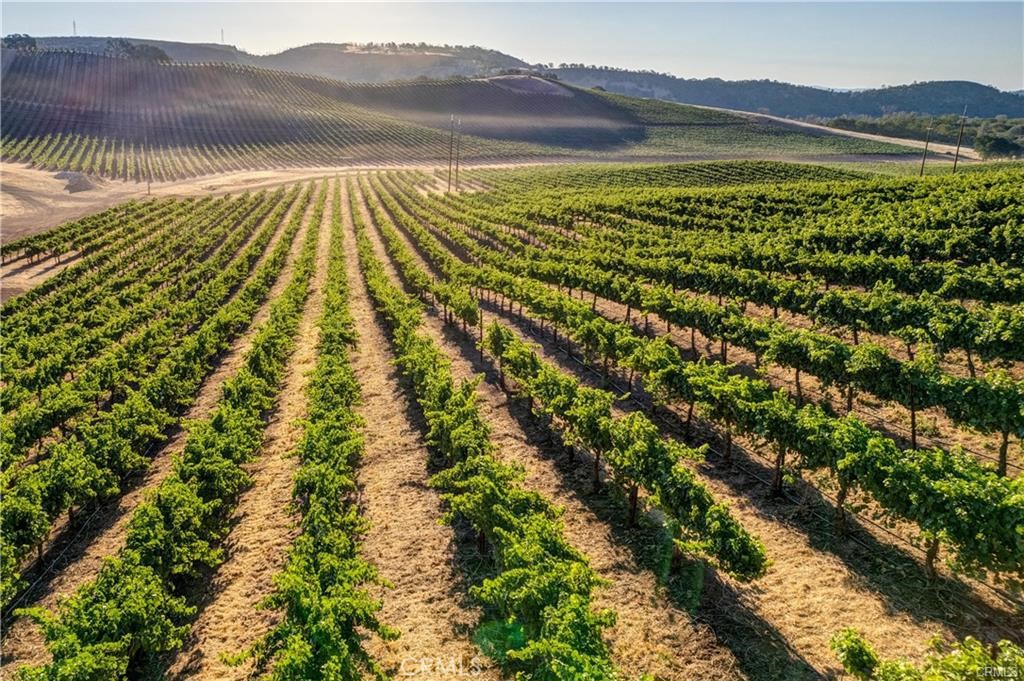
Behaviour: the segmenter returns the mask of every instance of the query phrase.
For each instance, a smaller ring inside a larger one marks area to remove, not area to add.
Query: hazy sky
[[[1024,1],[1009,2],[679,3],[252,3],[28,3],[2,2],[2,32],[41,35],[69,35],[75,19],[79,35],[113,35],[196,42],[219,42],[222,27],[226,42],[253,53],[267,53],[311,42],[418,42],[478,45],[498,49],[531,62],[576,62],[663,71],[684,77],[765,78],[844,89],[942,79],[974,80],[1006,89],[1024,89]]]

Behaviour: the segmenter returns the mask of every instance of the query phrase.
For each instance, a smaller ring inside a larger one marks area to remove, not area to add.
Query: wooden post
[[[967,106],[965,105],[961,119],[956,150],[952,172],[954,175],[956,171],[962,140],[965,125]]]
[[[937,572],[935,567],[935,563],[939,550],[939,538],[934,538],[930,540],[926,553],[925,566],[926,575],[930,581],[934,581],[937,576]]]
[[[453,157],[454,147],[454,116],[452,113],[450,121],[450,135],[448,161],[448,169],[447,188],[446,193],[451,193]]]
[[[727,419],[726,424],[726,428],[724,437],[725,439],[725,447],[724,458],[726,463],[731,464],[732,462],[732,442],[731,423]]]
[[[1006,477],[1007,473],[1007,459],[1009,440],[1009,432],[1004,430],[1001,434],[1001,442],[999,452],[999,456],[997,474],[1001,477]]]
[[[459,190],[459,166],[461,143],[461,118],[457,120],[458,133],[456,138],[455,165],[455,190],[457,194]]]
[[[143,153],[146,167],[147,183],[147,195],[151,195],[151,177],[152,179],[151,165],[148,141],[148,129],[144,127],[144,146]]]
[[[778,447],[775,463],[773,481],[771,491],[772,497],[781,497],[783,488],[783,471],[786,453],[786,449],[781,443]]]
[[[929,125],[926,132],[926,137],[924,149],[921,162],[919,177],[923,177],[926,159],[932,126]]]
[[[477,534],[477,547],[478,551],[481,555],[485,555],[487,551],[487,543],[486,536],[481,529]]]

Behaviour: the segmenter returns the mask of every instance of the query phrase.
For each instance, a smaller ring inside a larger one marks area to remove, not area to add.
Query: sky
[[[1024,89],[1024,0],[1012,2],[881,2],[877,1],[814,3],[746,2],[661,3],[583,2],[555,3],[493,2],[283,3],[255,2],[194,3],[138,2],[122,3],[2,2],[2,34],[25,33],[38,36],[70,35],[75,20],[78,34],[219,43],[223,27],[226,43],[260,55],[312,42],[418,42],[486,46],[534,63],[571,62],[653,70],[688,78],[767,79],[837,88],[864,88],[931,80],[971,80],[1010,90]]]

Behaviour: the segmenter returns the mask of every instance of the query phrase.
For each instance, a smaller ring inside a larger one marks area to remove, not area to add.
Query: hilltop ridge
[[[233,63],[321,76],[337,80],[360,82],[383,82],[414,79],[419,77],[434,78],[492,75],[506,69],[528,68],[529,64],[510,55],[476,46],[439,46],[416,43],[357,44],[353,43],[312,43],[265,55],[251,54],[232,45],[127,38],[131,42],[157,46],[175,61]],[[97,54],[103,54],[109,37],[74,36],[37,37],[37,45],[43,49],[66,49]]]
[[[412,80],[419,78],[486,77],[513,70],[550,75],[570,84],[586,88],[598,87],[620,94],[789,117],[831,117],[847,115],[876,115],[897,111],[936,115],[960,113],[966,103],[973,117],[1024,116],[1024,99],[1019,92],[1004,92],[984,84],[965,81],[934,81],[856,90],[842,90],[787,83],[767,79],[731,81],[718,78],[685,78],[663,73],[579,64],[532,64],[515,56],[478,46],[431,45],[424,43],[316,43],[290,48],[274,54],[254,55],[230,45],[127,38],[131,42],[149,44],[164,50],[174,61],[235,63],[320,76],[345,81],[375,83]],[[39,48],[103,53],[108,37],[55,36],[36,38]]]
[[[907,148],[823,132],[798,130],[787,124],[682,105],[624,97],[527,76],[404,81],[387,84],[359,84],[235,63],[151,62],[76,52],[3,50],[3,159],[58,170],[71,170],[126,179],[158,178],[162,180],[243,169],[374,164],[435,164],[448,162],[452,141],[449,126],[459,118],[459,156],[468,163],[579,159],[600,160],[689,160],[723,158],[798,158],[906,154]]]

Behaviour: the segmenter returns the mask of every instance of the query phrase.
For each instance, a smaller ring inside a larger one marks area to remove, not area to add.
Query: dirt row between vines
[[[956,584],[957,599],[965,599],[980,608],[978,613],[963,612],[947,607],[943,620],[965,628],[959,632],[960,637],[987,630],[988,637],[999,637],[999,623],[1014,622],[1020,618],[1009,604],[984,588],[981,583],[961,582],[950,576],[948,585]],[[904,553],[904,559],[900,561],[909,567],[922,563],[920,552],[909,549],[905,542],[917,534],[917,527],[905,522],[890,521],[887,529],[896,533],[903,541],[884,534],[878,528],[862,527],[880,543],[890,545],[894,553]],[[712,362],[721,360],[721,353],[714,350],[719,345],[695,331],[697,353],[689,351],[688,332],[675,327],[667,335],[685,356],[700,357]],[[836,413],[845,413],[845,401],[839,397],[821,392],[814,394],[821,388],[816,378],[805,375],[802,379],[804,397],[819,396],[828,401]],[[877,417],[869,418],[871,411],[865,408],[865,402],[870,403],[870,396],[860,395],[854,402],[854,415],[879,428],[880,432],[901,441],[899,433],[894,433],[884,420],[880,424]],[[742,348],[729,346],[726,358],[749,376],[757,375],[753,353]],[[626,306],[598,297],[596,310],[607,319],[621,323],[626,323]],[[881,515],[881,511],[868,495],[860,495],[851,492],[850,506],[862,506],[861,514],[865,516]],[[783,388],[795,395],[785,369],[774,367],[767,374],[774,388]],[[831,493],[835,493],[836,485],[827,473],[817,474],[808,474],[808,480],[814,485]],[[749,438],[736,439],[750,451],[760,451],[767,448]],[[921,571],[915,570],[911,581],[927,592],[929,587],[921,579]],[[656,327],[665,323],[658,315],[650,315],[650,323]],[[632,321],[638,333],[642,331],[634,310]],[[1012,465],[1020,459],[1011,454],[1009,460]],[[704,431],[715,430],[708,423]],[[775,454],[767,453],[771,459]]]
[[[991,457],[998,452],[999,434],[984,434],[957,423],[947,416],[941,407],[918,409],[917,417],[919,445],[948,448],[958,445],[988,456],[980,458],[983,462],[992,463]],[[911,433],[909,409],[896,403],[886,403],[860,391],[855,402],[855,411],[860,418],[890,431],[909,447]],[[820,327],[809,317],[780,309],[777,321],[785,326],[828,335],[850,346],[854,345],[851,332]],[[902,361],[912,360],[905,343],[893,336],[863,331],[858,334],[860,342],[877,344],[885,348],[892,357]],[[960,350],[948,350],[938,364],[942,372],[958,378],[969,378],[965,353]],[[803,372],[801,379],[806,394],[830,400],[839,413],[845,413],[845,400],[840,396],[826,396],[816,376]],[[983,376],[1000,364],[1005,364],[1012,376],[1018,379],[1024,378],[1024,362],[987,363],[975,357],[978,376]],[[764,322],[774,317],[770,308],[749,302],[744,315]],[[730,345],[728,353],[732,362],[734,353],[752,370],[755,365],[753,353],[745,348]],[[792,370],[776,366],[771,369],[776,380],[792,384]],[[1019,466],[1023,460],[1019,443],[1011,443],[1009,459]],[[714,302],[716,297],[683,290],[691,298]],[[698,338],[710,343],[698,333]]]
[[[938,447],[949,450],[957,446],[967,448],[982,463],[994,466],[998,456],[999,435],[979,433],[957,423],[939,407],[917,409],[917,438],[919,447]],[[857,391],[853,403],[853,414],[872,427],[881,431],[906,448],[911,448],[910,409],[894,402],[887,402],[862,391]],[[793,370],[776,364],[758,363],[753,351],[730,343],[727,352],[728,362],[737,365],[746,375],[755,376],[761,371],[775,388],[784,388],[795,397],[796,385]],[[807,372],[801,372],[800,385],[804,401],[827,402],[836,414],[847,414],[845,397],[837,388],[825,389],[817,377]],[[721,360],[720,344],[695,331],[698,353],[711,361]],[[1008,452],[1009,474],[1015,477],[1024,463],[1024,451],[1016,442],[1012,442]],[[618,321],[625,321],[624,308],[616,303],[599,298],[598,309],[605,315],[609,309]],[[670,335],[675,345],[685,352],[690,350],[688,333],[676,326]],[[793,316],[781,313],[779,320],[784,325],[819,331],[809,323],[804,324],[792,323]],[[664,320],[652,313],[651,322],[659,327],[664,324]],[[754,317],[769,318],[771,313],[759,316],[754,305]],[[890,347],[891,353],[899,358],[899,353]],[[851,343],[839,334],[834,333],[844,342]]]
[[[200,611],[184,647],[170,664],[166,676],[170,679],[246,679],[250,673],[247,667],[226,665],[221,655],[239,653],[253,644],[279,621],[279,613],[258,608],[259,603],[273,591],[273,577],[285,566],[288,550],[298,532],[296,519],[291,511],[292,487],[299,463],[294,452],[302,436],[301,420],[307,413],[306,389],[317,359],[318,323],[322,315],[329,257],[331,208],[329,200],[319,224],[312,224],[308,213],[303,231],[317,230],[316,263],[307,300],[297,328],[295,347],[288,361],[275,407],[269,415],[263,441],[254,461],[244,466],[253,483],[241,496],[233,517],[230,532],[223,546],[226,558],[213,572],[203,594],[199,595]],[[306,236],[298,234],[295,241],[301,245]]]
[[[563,520],[568,541],[586,556],[597,573],[608,582],[595,592],[595,606],[615,610],[619,619],[607,634],[616,665],[630,677],[648,672],[658,679],[736,679],[745,678],[733,653],[717,640],[707,625],[696,622],[684,608],[670,600],[659,586],[653,572],[642,565],[628,547],[623,545],[621,524],[610,518],[605,499],[593,499],[573,482],[567,482],[554,457],[562,448],[549,442],[545,430],[525,419],[521,407],[513,403],[493,382],[485,381],[477,389],[482,416],[492,429],[491,439],[501,460],[524,466],[527,486],[565,509]],[[474,361],[477,353],[471,340],[460,340],[461,333],[443,327],[435,312],[427,318],[423,328],[452,361],[452,372],[457,379],[470,379],[484,369]],[[384,262],[394,283],[401,283],[375,228],[369,232],[378,258]],[[372,224],[364,209],[364,221]]]
[[[375,311],[357,262],[353,227],[346,194],[344,220],[350,307],[359,336],[350,360],[361,387],[361,401],[356,411],[364,419],[365,450],[357,474],[361,514],[371,523],[361,549],[365,558],[373,563],[394,588],[373,590],[384,603],[380,619],[402,633],[395,642],[374,642],[368,650],[388,670],[418,670],[420,661],[439,660],[445,665],[456,659],[470,669],[474,660],[485,663],[471,642],[472,629],[480,614],[469,599],[463,576],[458,569],[454,531],[439,522],[444,512],[438,494],[428,487],[430,454],[423,439],[424,425],[413,395],[396,369],[389,340]],[[487,681],[500,678],[495,669],[482,668],[477,678]]]
[[[156,488],[171,471],[174,458],[183,450],[188,433],[184,428],[177,428],[155,453],[149,466],[137,480],[131,481],[119,498],[100,508],[84,528],[67,528],[65,517],[55,529],[53,535],[58,544],[49,548],[44,556],[59,551],[47,579],[41,580],[37,588],[29,592],[23,604],[54,608],[63,597],[70,596],[82,585],[96,577],[105,557],[115,555],[123,545],[133,510],[148,492]],[[294,268],[305,228],[301,228],[295,237],[282,272],[269,291],[266,300],[254,316],[249,328],[231,343],[230,347],[218,360],[213,371],[202,384],[195,401],[184,415],[183,422],[209,417],[220,396],[224,381],[240,368],[245,354],[251,346],[257,327],[268,319],[272,301],[283,291]],[[3,643],[3,662],[0,668],[0,677],[6,678],[21,664],[41,664],[49,659],[40,628],[25,618],[18,618],[5,628]],[[294,210],[293,206],[282,218],[277,229],[253,270],[262,264],[280,241]],[[69,540],[62,537],[70,532],[76,533]],[[307,221],[311,208],[307,206]]]
[[[727,503],[735,516],[747,530],[762,540],[773,563],[767,575],[750,584],[742,584],[721,578],[753,614],[788,643],[820,673],[839,673],[838,665],[828,645],[831,636],[846,625],[863,631],[884,655],[919,659],[924,655],[929,638],[936,633],[951,635],[951,630],[941,621],[921,621],[872,585],[872,581],[847,562],[844,555],[852,546],[828,546],[826,537],[806,531],[806,518],[800,518],[808,509],[769,499],[766,486],[742,470],[717,470],[711,464],[698,467],[702,479],[718,500]],[[548,337],[538,336],[532,326],[511,313],[496,311],[492,306],[491,311],[522,338],[536,345],[545,359],[593,387],[603,387],[600,378],[568,358]],[[640,408],[631,403],[618,402],[613,409],[620,416]],[[755,449],[755,443],[734,437],[735,445]],[[710,430],[711,424],[700,422]]]
[[[1008,603],[978,583],[958,581],[952,577],[936,592],[917,580],[913,582],[929,593],[933,611],[945,610],[945,621],[964,623],[961,636],[975,634],[975,629],[987,630],[989,637],[1012,635],[1012,629],[1004,626],[1009,621],[1012,628],[1021,620]],[[983,463],[994,465],[992,453],[995,448],[990,438],[958,427],[937,408],[918,411],[919,447],[936,447],[973,446],[973,451]],[[910,447],[909,420],[909,410],[897,404],[888,404],[866,393],[857,393],[854,402],[854,415],[905,447]],[[685,357],[692,359],[700,357],[713,362],[722,360],[720,344],[693,330],[695,353],[690,347],[690,330],[675,326],[661,334],[666,321],[657,314],[650,314],[649,318],[650,332],[666,335]],[[749,377],[765,377],[773,387],[786,389],[795,398],[796,394],[792,371],[783,367],[757,362],[752,351],[730,344],[727,354],[728,361]],[[906,541],[916,536],[916,527],[891,520],[886,528],[897,533],[901,539],[896,539],[875,527],[864,527],[879,543],[893,545],[892,555],[899,554],[899,562],[913,569],[916,577],[920,554],[906,546]],[[648,333],[641,313],[634,309],[627,322],[627,306],[577,289],[572,295],[588,303],[594,302],[595,310],[607,319],[620,323],[630,323],[638,334]],[[845,397],[822,387],[817,378],[804,372],[801,379],[803,397],[827,402],[838,415],[846,412]],[[978,611],[965,613],[940,605],[943,591],[955,592],[958,599],[977,605]],[[864,505],[860,515],[867,517],[881,512],[869,498],[851,493],[850,506]],[[1009,459],[1011,477],[1019,474],[1021,460],[1016,443],[1011,443]],[[828,475],[809,475],[813,484],[834,494],[836,486]],[[750,450],[760,452],[766,449],[761,443],[740,439]],[[941,433],[924,434],[928,423],[943,425]],[[711,301],[715,297],[691,294]],[[783,312],[779,320],[785,323],[788,316]],[[554,284],[544,284],[553,291],[558,289]],[[712,440],[718,447],[721,440],[715,436]],[[478,242],[489,245],[484,237]],[[767,453],[767,458],[774,458],[774,453]],[[709,424],[704,431],[713,430]]]
[[[763,484],[739,469],[719,471],[707,464],[698,471],[717,498],[727,502],[742,525],[763,540],[774,563],[768,574],[750,585],[737,584],[723,576],[726,595],[731,591],[754,618],[753,628],[761,633],[772,632],[788,642],[804,660],[821,673],[838,672],[838,664],[828,645],[829,638],[844,626],[855,626],[868,635],[884,655],[920,659],[926,651],[929,638],[937,633],[952,636],[947,617],[971,626],[970,615],[954,612],[921,614],[906,598],[907,593],[894,585],[908,575],[863,575],[863,563],[848,556],[861,550],[851,542],[832,543],[819,532],[809,530],[799,516],[807,510],[771,501]],[[548,341],[541,340],[541,350],[546,359],[591,385],[599,386],[600,381]],[[489,317],[497,313],[501,321],[524,337],[527,327],[514,315],[484,305]],[[436,275],[405,233],[402,239],[425,268]],[[781,662],[790,674],[797,674],[802,665],[799,658]],[[720,614],[709,612],[706,617],[724,627],[733,623],[723,622]],[[621,401],[615,406],[619,413],[636,407]]]
[[[994,467],[998,458],[998,434],[983,434],[956,423],[939,407],[917,409],[917,439],[919,448],[937,447],[948,450],[961,446],[981,463]],[[912,447],[910,409],[898,403],[884,401],[867,392],[857,391],[854,397],[852,414],[873,428],[893,439],[903,448]],[[747,377],[765,379],[776,389],[783,388],[796,399],[797,393],[793,370],[780,365],[758,362],[753,351],[735,344],[729,344],[725,359]],[[702,357],[711,362],[722,362],[721,343],[695,330],[693,334],[695,351],[690,346],[690,330],[675,326],[669,331],[662,317],[651,312],[649,319],[651,332],[667,336],[684,355],[691,358]],[[846,396],[836,388],[825,388],[816,376],[807,372],[801,372],[800,385],[803,402],[827,403],[835,414],[846,414]],[[626,323],[625,305],[597,296],[595,309],[609,320]],[[1024,464],[1024,452],[1017,442],[1011,441],[1008,452],[1008,474],[1012,477],[1019,475]],[[634,308],[629,322],[638,333],[647,333],[641,321],[644,315]],[[574,290],[573,295],[588,302],[593,300],[592,294]],[[782,312],[779,319],[780,323],[788,324],[787,314]],[[809,330],[814,328],[808,323],[803,325],[791,324]],[[553,290],[558,288],[553,284],[544,284]],[[703,296],[707,300],[713,300],[713,296]]]
[[[998,433],[988,434],[980,433],[954,421],[939,407],[918,409],[917,416],[919,445],[947,448],[962,446],[973,452],[983,454],[979,459],[991,465],[998,451],[1000,437]],[[860,391],[854,402],[855,415],[877,428],[882,429],[906,446],[911,446],[910,409],[894,402],[886,402]],[[850,330],[824,328],[807,315],[780,308],[776,318],[770,307],[748,301],[744,306],[743,315],[762,322],[774,320],[785,326],[827,335],[850,346],[855,345]],[[884,347],[892,357],[902,361],[913,360],[905,343],[895,336],[867,331],[859,331],[858,342],[875,344]],[[805,372],[800,376],[804,395],[829,401],[837,413],[845,413],[845,399],[837,390],[825,391],[813,374]],[[970,377],[965,352],[958,349],[949,349],[937,363],[942,372],[958,378]],[[986,362],[974,356],[978,375],[982,376],[997,366],[1005,365],[1016,379],[1024,377],[1024,362]],[[730,361],[744,365],[750,374],[756,371],[754,352],[731,344],[728,351]],[[769,371],[774,385],[792,390],[794,383],[792,370],[776,365],[761,365]],[[719,296],[688,289],[679,289],[678,293],[694,300],[721,304]],[[1009,461],[1019,467],[1024,463],[1024,452],[1017,442],[1011,442]],[[680,347],[689,348],[689,341],[682,339],[682,329],[672,335]],[[697,331],[698,342],[705,347],[718,346]],[[856,290],[856,287],[834,285],[831,290]]]

